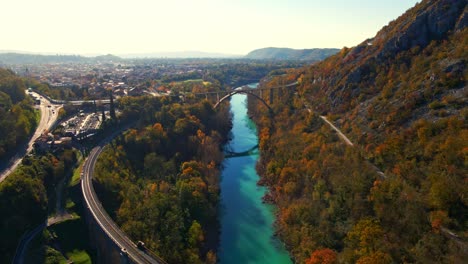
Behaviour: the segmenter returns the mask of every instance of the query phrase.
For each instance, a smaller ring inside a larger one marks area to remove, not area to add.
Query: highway
[[[131,260],[135,263],[167,263],[163,260],[156,257],[154,258],[138,248],[115,223],[106,212],[99,200],[95,192],[92,182],[93,173],[96,162],[105,145],[114,137],[124,130],[120,129],[100,143],[97,147],[93,148],[86,160],[83,167],[81,185],[84,198],[87,206],[96,221],[105,232],[114,242],[120,249],[125,249],[126,253]]]
[[[27,154],[32,151],[34,142],[45,130],[49,130],[57,119],[58,117],[58,111],[63,105],[53,104],[45,98],[41,98],[40,101],[39,109],[41,113],[41,118],[36,130],[28,143],[19,149],[16,155],[11,158],[8,165],[0,172],[0,183],[12,172],[16,169],[21,162],[23,158]],[[31,92],[32,95],[40,99],[40,95],[34,92]]]

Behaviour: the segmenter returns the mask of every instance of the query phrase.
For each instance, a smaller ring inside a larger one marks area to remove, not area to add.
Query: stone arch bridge
[[[210,99],[215,101],[214,108],[216,108],[223,102],[227,100],[231,97],[236,94],[245,94],[260,101],[263,104],[272,112],[271,105],[275,99],[275,95],[280,96],[285,90],[298,84],[297,80],[296,82],[288,84],[273,87],[261,88],[252,88],[246,85],[229,91],[210,92],[200,93],[193,93],[184,95],[184,100],[186,96],[192,96],[196,98],[201,98]]]

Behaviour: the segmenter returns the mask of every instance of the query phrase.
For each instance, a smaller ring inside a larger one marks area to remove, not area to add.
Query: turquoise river
[[[274,206],[262,203],[262,198],[266,192],[266,188],[257,186],[258,176],[255,169],[256,162],[259,157],[257,150],[247,155],[238,157],[225,158],[221,181],[221,206],[220,215],[221,227],[220,244],[218,252],[218,259],[220,264],[245,264],[249,263],[256,264],[262,263],[275,264],[293,263],[282,243],[275,237],[273,224],[275,219]],[[233,152],[240,153],[250,149],[258,144],[257,131],[255,125],[247,115],[247,95],[238,94],[231,97],[231,111],[233,118],[232,139],[226,148]],[[256,87],[255,83],[250,87]]]

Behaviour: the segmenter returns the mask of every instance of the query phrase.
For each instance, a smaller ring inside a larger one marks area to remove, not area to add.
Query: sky
[[[45,53],[93,55],[100,54],[112,54],[116,55],[161,52],[198,51],[243,55],[255,49],[267,47],[284,47],[300,49],[309,48],[333,48],[352,47],[373,36],[383,27],[420,1],[414,0],[77,0],[12,0],[3,2],[0,12],[1,35],[0,50],[12,50]]]

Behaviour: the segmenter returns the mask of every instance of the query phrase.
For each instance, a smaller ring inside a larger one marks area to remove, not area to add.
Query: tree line
[[[55,205],[52,201],[55,199],[55,185],[75,166],[77,159],[76,153],[72,150],[64,150],[53,154],[49,153],[41,156],[26,156],[23,160],[21,165],[0,184],[0,214],[2,218],[0,225],[0,262],[5,263],[11,263],[18,244],[23,235],[47,220],[48,214],[53,212]]]
[[[139,120],[138,125],[113,141],[103,152],[99,158],[95,170],[97,190],[106,209],[124,231],[135,241],[141,240],[151,250],[170,263],[216,263],[216,251],[218,231],[219,170],[223,157],[220,145],[227,140],[227,134],[230,128],[230,117],[227,107],[215,113],[210,103],[205,101],[194,104],[180,104],[170,98],[137,97],[120,99],[119,103],[122,110],[122,119]]]
[[[38,115],[34,109],[32,100],[26,96],[26,86],[24,80],[8,70],[0,69],[0,161],[4,160],[15,153],[19,145],[26,142],[30,135],[33,133],[37,126],[38,120]]]

